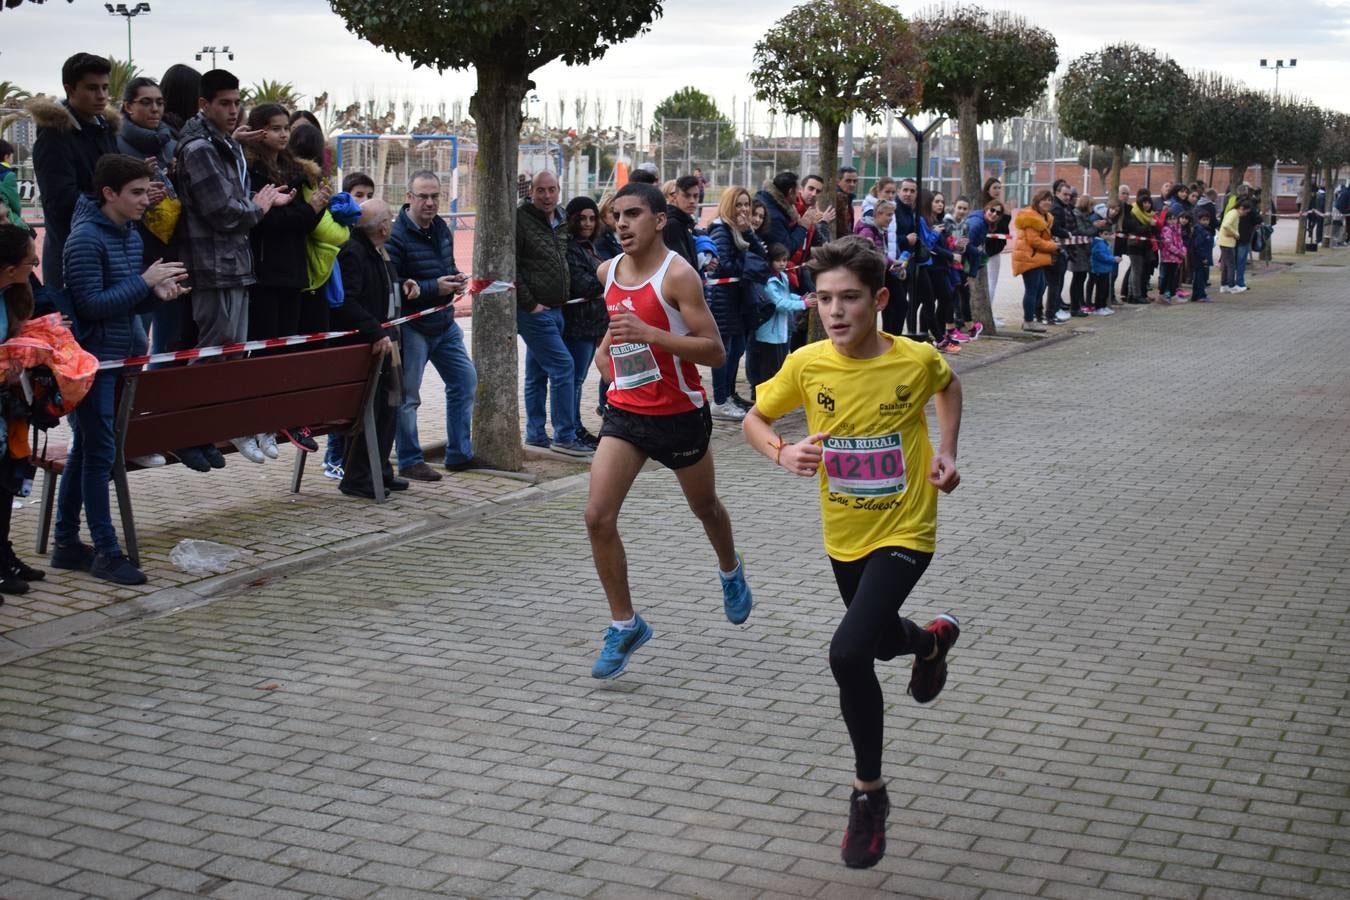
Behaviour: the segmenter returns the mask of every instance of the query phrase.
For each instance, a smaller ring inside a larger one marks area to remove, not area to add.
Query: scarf
[[[1142,210],[1137,203],[1131,206],[1131,211],[1135,219],[1144,227],[1149,228],[1153,226],[1153,220],[1150,214]]]

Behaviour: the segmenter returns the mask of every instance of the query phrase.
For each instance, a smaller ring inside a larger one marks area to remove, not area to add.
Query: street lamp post
[[[211,55],[211,68],[216,69],[216,58],[217,54],[226,55],[228,60],[233,61],[234,55],[229,46],[226,45],[219,48],[212,46],[204,46],[200,51],[195,54],[196,61],[201,61],[204,55]]]
[[[1285,68],[1292,68],[1297,66],[1297,59],[1292,58],[1288,60],[1280,59],[1276,59],[1272,61],[1266,58],[1261,58],[1259,62],[1261,68],[1274,71],[1275,75],[1275,94],[1278,98],[1278,87],[1280,71]]]
[[[121,16],[126,19],[127,27],[127,43],[128,47],[127,62],[132,63],[132,47],[131,24],[132,19],[141,14],[147,14],[151,12],[151,8],[149,2],[140,2],[130,7],[124,3],[115,4],[105,3],[105,8],[110,15]]]

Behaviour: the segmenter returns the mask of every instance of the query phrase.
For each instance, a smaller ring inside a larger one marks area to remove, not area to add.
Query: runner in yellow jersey
[[[819,477],[825,545],[846,610],[831,642],[829,660],[840,691],[841,710],[855,751],[855,779],[841,855],[846,865],[859,868],[874,866],[885,852],[885,822],[890,807],[881,771],[884,701],[873,663],[909,653],[915,657],[908,691],[920,704],[933,700],[946,684],[946,655],[959,636],[958,619],[946,612],[924,627],[899,615],[900,607],[927,567],[935,550],[937,491],[952,492],[961,481],[955,465],[962,403],[960,383],[936,348],[878,331],[877,315],[886,305],[885,258],[865,239],[849,235],[815,250],[809,265],[815,277],[819,314],[830,338],[793,351],[777,375],[757,387],[757,400],[742,424],[749,445],[793,474]],[[809,436],[792,443],[776,433],[772,422],[800,406],[805,409]],[[925,409],[930,398],[935,400],[940,438],[937,454],[930,445]]]

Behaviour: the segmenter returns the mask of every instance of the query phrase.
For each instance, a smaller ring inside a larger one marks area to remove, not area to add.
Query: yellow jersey
[[[756,388],[756,408],[767,417],[774,420],[800,406],[805,408],[808,433],[827,432],[819,475],[825,549],[831,558],[851,562],[885,546],[902,546],[928,553],[935,551],[937,490],[927,479],[932,453],[925,412],[927,401],[951,382],[952,372],[940,353],[931,345],[883,334],[891,347],[873,359],[854,359],[839,354],[828,339],[812,343],[790,354],[778,374]]]

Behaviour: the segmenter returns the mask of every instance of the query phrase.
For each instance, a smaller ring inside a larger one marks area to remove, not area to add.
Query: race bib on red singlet
[[[627,390],[661,380],[661,372],[650,345],[645,343],[629,343],[625,344],[610,345],[609,351],[613,365],[613,388],[617,390]]]
[[[873,437],[829,437],[824,440],[822,460],[827,477],[828,490],[833,493],[855,496],[872,497],[900,494],[906,490],[905,469],[902,436],[899,432]]]

